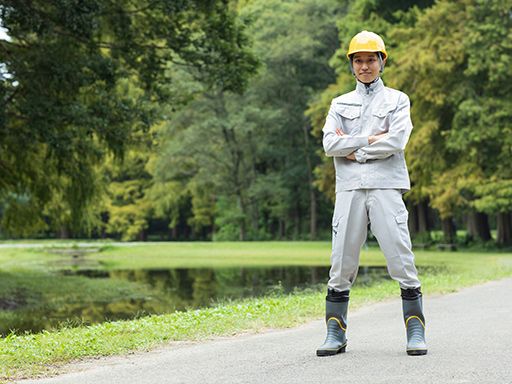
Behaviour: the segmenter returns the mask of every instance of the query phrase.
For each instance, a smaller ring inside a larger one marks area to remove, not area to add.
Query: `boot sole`
[[[344,353],[346,350],[346,344],[341,347],[341,348],[333,350],[317,350],[316,353],[319,357],[331,356],[335,355],[339,353]]]
[[[416,356],[425,355],[427,354],[427,350],[425,349],[419,349],[417,350],[407,350],[407,354],[411,356]]]

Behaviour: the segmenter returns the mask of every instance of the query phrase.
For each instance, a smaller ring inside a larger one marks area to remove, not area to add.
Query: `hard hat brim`
[[[347,57],[350,61],[351,56],[357,53],[364,52],[370,52],[374,53],[378,52],[382,53],[383,57],[383,60],[387,58],[388,56],[386,51],[384,50],[373,50],[365,49],[361,49],[359,50],[355,50],[351,51],[346,54]]]

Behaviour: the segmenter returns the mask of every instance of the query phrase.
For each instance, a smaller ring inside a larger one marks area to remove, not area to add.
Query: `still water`
[[[42,297],[37,305],[21,305],[2,308],[0,319],[0,334],[5,335],[12,331],[18,334],[26,331],[32,332],[82,324],[92,324],[110,320],[131,319],[150,314],[160,314],[210,306],[220,302],[249,297],[257,297],[277,293],[290,293],[296,290],[312,289],[323,290],[328,278],[329,267],[270,267],[266,268],[177,269],[117,270],[109,271],[93,269],[87,270],[63,270],[58,273],[67,279],[74,278],[78,281],[91,280],[94,286],[107,282],[114,287],[121,282],[130,282],[131,291],[122,294],[113,299],[100,301],[69,292],[61,292],[59,300],[55,297]],[[389,278],[385,267],[360,267],[356,285],[367,284]]]

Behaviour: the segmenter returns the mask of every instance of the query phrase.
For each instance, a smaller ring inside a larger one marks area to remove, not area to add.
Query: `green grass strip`
[[[150,316],[128,321],[117,321],[35,334],[17,335],[12,334],[0,341],[0,381],[13,380],[29,377],[52,375],[58,372],[64,364],[81,359],[147,350],[174,341],[203,341],[220,336],[228,336],[246,332],[257,332],[270,328],[282,328],[293,327],[313,319],[323,318],[325,289],[319,291],[306,290],[289,294],[278,294],[273,296],[221,303],[214,307],[184,312]],[[427,300],[430,295],[455,291],[463,287],[512,276],[512,255],[504,253],[451,253],[417,252],[417,261],[420,266],[440,267],[438,273],[421,275],[423,289]],[[351,294],[351,309],[390,298],[399,299],[399,290],[396,282],[390,280],[367,286],[355,286]],[[371,265],[384,262],[377,251],[363,253],[362,262]],[[38,268],[44,269],[44,262],[38,259]],[[27,254],[27,258],[34,257]]]
[[[306,291],[294,294],[254,299],[222,304],[216,307],[165,315],[151,316],[129,321],[118,321],[83,327],[66,329],[55,332],[44,332],[37,334],[17,336],[11,335],[0,341],[0,380],[56,374],[60,366],[71,361],[89,357],[114,355],[134,351],[146,350],[170,341],[202,341],[219,336],[228,336],[243,332],[257,332],[267,328],[284,328],[296,326],[305,322],[323,317],[324,292],[311,292]],[[512,271],[503,269],[494,273],[454,274],[442,274],[423,278],[424,291],[430,294],[454,291],[462,287],[476,284],[493,279],[512,275]],[[390,298],[398,298],[398,287],[394,281],[386,281],[366,287],[354,288],[351,299],[351,310],[360,306]]]

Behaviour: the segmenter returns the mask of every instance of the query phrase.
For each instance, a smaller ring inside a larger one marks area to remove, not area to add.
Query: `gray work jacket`
[[[336,192],[357,189],[398,189],[404,192],[410,189],[410,182],[404,155],[404,151],[413,127],[410,117],[410,104],[408,96],[404,93],[391,88],[385,87],[380,77],[376,82],[368,86],[358,82],[355,90],[333,99],[330,108],[323,130],[323,145],[326,155],[333,157],[336,173]],[[368,136],[383,133],[388,132],[385,136],[372,144],[368,144]],[[351,161],[344,157],[355,151],[356,161]],[[335,132],[336,128],[340,128],[346,135],[338,136]]]

